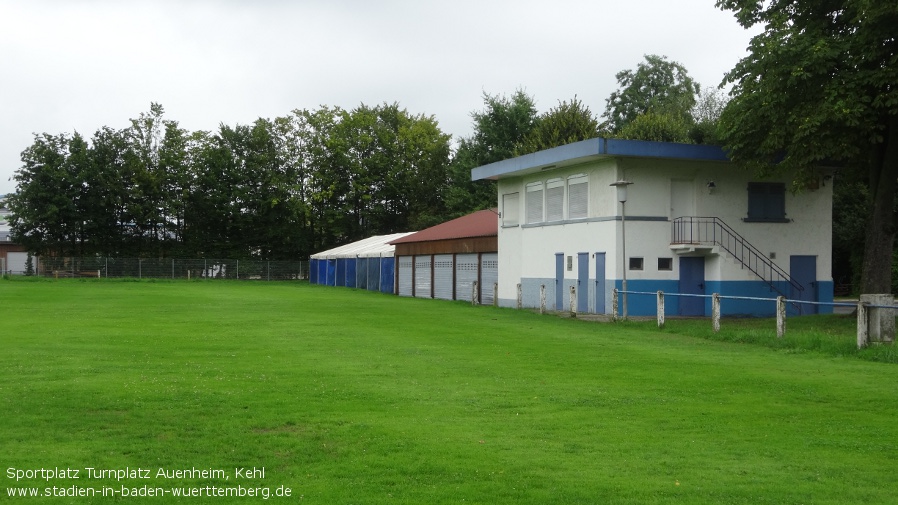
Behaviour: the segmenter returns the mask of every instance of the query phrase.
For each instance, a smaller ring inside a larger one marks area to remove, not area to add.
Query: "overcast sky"
[[[470,112],[483,109],[482,93],[509,94],[520,88],[533,97],[541,113],[575,95],[598,116],[604,111],[606,97],[617,88],[615,73],[636,66],[646,54],[660,54],[682,63],[702,86],[718,86],[723,76],[745,54],[751,34],[737,24],[731,13],[716,9],[712,0],[182,0],[0,0],[0,194],[14,191],[13,173],[20,167],[20,152],[32,143],[34,133],[80,133],[89,139],[99,127],[124,128],[153,102],[162,103],[167,117],[189,130],[215,130],[220,123],[235,125],[288,114],[292,109],[315,109],[322,105],[346,107],[396,102],[413,114],[434,115],[444,132],[460,137],[471,135]]]

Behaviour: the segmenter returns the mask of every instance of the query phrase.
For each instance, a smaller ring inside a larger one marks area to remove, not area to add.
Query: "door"
[[[692,180],[671,179],[670,214],[671,220],[685,216],[695,216],[695,182]]]
[[[398,294],[401,296],[412,296],[413,292],[413,266],[414,256],[400,256],[395,259],[398,263]]]
[[[606,265],[604,252],[597,252],[595,255],[596,274],[595,285],[595,314],[605,314],[605,271]]]
[[[415,268],[414,281],[415,283],[414,296],[420,298],[432,298],[432,255],[423,255],[421,256],[415,256]]]
[[[556,267],[555,290],[555,310],[558,311],[562,310],[563,304],[564,264],[564,253],[556,253],[555,258]]]
[[[469,254],[457,254],[455,264],[455,277],[456,281],[455,294],[456,300],[470,301],[472,296],[472,286],[474,282],[478,280],[479,259],[478,254]]]
[[[680,257],[679,293],[684,294],[705,295],[704,261],[704,257]],[[679,314],[685,316],[703,316],[705,311],[705,299],[700,297],[682,296],[679,299]]]
[[[818,301],[816,273],[816,256],[790,256],[790,274],[794,280],[805,289],[799,290],[793,287],[791,288],[790,299],[797,300],[814,302]],[[798,304],[798,314],[814,314],[818,313],[818,306],[811,304]],[[794,308],[790,303],[789,310]]]
[[[452,300],[454,288],[453,279],[454,268],[453,255],[450,254],[434,255],[434,295],[436,299]]]
[[[494,302],[494,288],[498,280],[498,262],[497,253],[483,253],[481,256],[481,303],[485,305],[492,305]]]
[[[580,313],[584,313],[588,312],[588,293],[589,271],[589,253],[578,253],[578,268],[577,293],[577,311]]]

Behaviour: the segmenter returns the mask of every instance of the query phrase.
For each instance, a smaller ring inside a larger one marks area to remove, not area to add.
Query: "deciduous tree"
[[[726,76],[726,82],[733,84],[732,97],[721,118],[721,132],[733,159],[762,172],[783,171],[794,174],[797,187],[816,176],[814,169],[825,160],[839,161],[849,169],[866,171],[870,190],[871,208],[867,226],[861,291],[871,293],[885,293],[891,290],[893,244],[896,231],[895,197],[898,174],[898,36],[898,3],[878,0],[847,0],[838,2],[822,0],[718,0],[717,6],[734,12],[739,23],[747,28],[760,24],[764,30],[750,42],[750,54],[739,62]]]

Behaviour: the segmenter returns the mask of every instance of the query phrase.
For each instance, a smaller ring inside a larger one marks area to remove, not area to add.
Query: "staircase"
[[[674,219],[672,223],[672,232],[671,249],[690,252],[704,250],[710,252],[715,246],[725,251],[739,263],[765,282],[772,290],[788,298],[789,294],[783,292],[780,286],[789,285],[797,292],[804,291],[804,287],[723,221],[716,217],[700,217],[687,216]]]

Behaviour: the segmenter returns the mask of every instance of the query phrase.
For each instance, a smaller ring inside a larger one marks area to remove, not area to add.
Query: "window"
[[[629,270],[643,270],[644,263],[643,258],[639,257],[630,257],[629,260]]]
[[[762,183],[756,182],[748,184],[748,215],[745,221],[752,222],[787,222],[785,210],[785,183]]]
[[[517,226],[519,223],[519,193],[503,194],[502,203],[502,226]]]
[[[578,219],[588,217],[588,177],[584,174],[578,174],[568,178],[568,219]]]
[[[538,223],[543,221],[543,182],[537,182],[535,183],[531,183],[526,186],[526,223]]]
[[[658,271],[673,271],[673,263],[672,258],[658,258]]]
[[[560,221],[564,219],[563,213],[564,209],[564,180],[559,178],[547,181],[546,186],[546,205],[547,215],[546,220],[550,222],[555,221]]]
[[[573,256],[568,256],[566,257],[567,267],[567,271],[572,271],[573,264],[572,257]]]

